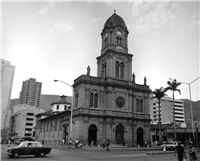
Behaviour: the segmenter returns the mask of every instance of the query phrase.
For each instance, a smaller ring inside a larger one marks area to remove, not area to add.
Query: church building
[[[97,58],[97,76],[90,76],[90,68],[88,65],[87,73],[86,75],[82,75],[75,79],[73,86],[74,90],[72,134],[72,140],[79,139],[84,144],[89,144],[93,141],[95,145],[101,144],[104,139],[109,139],[112,144],[122,144],[123,140],[125,140],[126,144],[130,146],[144,146],[144,142],[150,142],[150,95],[151,91],[149,87],[146,83],[147,81],[145,76],[143,84],[137,84],[135,81],[135,75],[132,71],[132,63],[133,55],[128,52],[128,36],[129,32],[123,19],[114,12],[112,16],[105,22],[103,29],[101,33],[102,45],[101,53]]]

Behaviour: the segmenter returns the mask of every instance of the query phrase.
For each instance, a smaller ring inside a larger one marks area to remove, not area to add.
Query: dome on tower
[[[120,26],[125,29],[127,28],[125,23],[123,19],[118,15],[115,13],[109,18],[108,19],[105,24],[104,27],[104,28],[108,28],[116,26]]]

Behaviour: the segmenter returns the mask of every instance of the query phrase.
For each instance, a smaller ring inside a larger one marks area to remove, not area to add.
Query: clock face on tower
[[[119,31],[117,31],[117,35],[121,36],[121,32]]]
[[[117,97],[116,102],[117,107],[121,108],[125,105],[125,101],[123,97]]]

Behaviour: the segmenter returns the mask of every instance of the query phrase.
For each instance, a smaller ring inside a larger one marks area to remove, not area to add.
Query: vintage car
[[[16,147],[8,148],[6,154],[10,157],[19,157],[21,155],[35,155],[37,157],[43,157],[48,154],[50,153],[51,149],[50,147],[44,147],[40,142],[34,141],[25,141],[21,143],[20,144],[20,145]]]
[[[163,149],[165,145],[166,149],[167,150],[176,150],[174,149],[178,146],[178,142],[169,142],[167,143],[166,143],[162,145],[161,146],[162,150]],[[180,145],[184,147],[184,145],[182,144]]]

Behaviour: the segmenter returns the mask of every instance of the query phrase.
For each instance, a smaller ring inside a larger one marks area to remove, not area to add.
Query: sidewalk
[[[159,147],[161,146],[153,147],[129,147],[125,146],[125,147],[119,145],[119,146],[114,145],[112,146],[111,144],[110,149],[113,150],[111,149],[120,150],[125,150],[142,151],[149,151],[145,153],[148,155],[155,155],[170,154],[174,154],[174,151],[165,151],[165,152]],[[45,145],[48,146],[49,146],[53,148],[53,149],[75,149],[75,145],[72,145],[71,148],[70,148],[66,145],[62,146],[63,145],[47,144]],[[78,148],[78,149],[91,150],[102,150],[104,149],[100,146],[92,146],[94,147],[88,146],[82,146],[82,148]],[[200,152],[198,149],[198,153]]]

